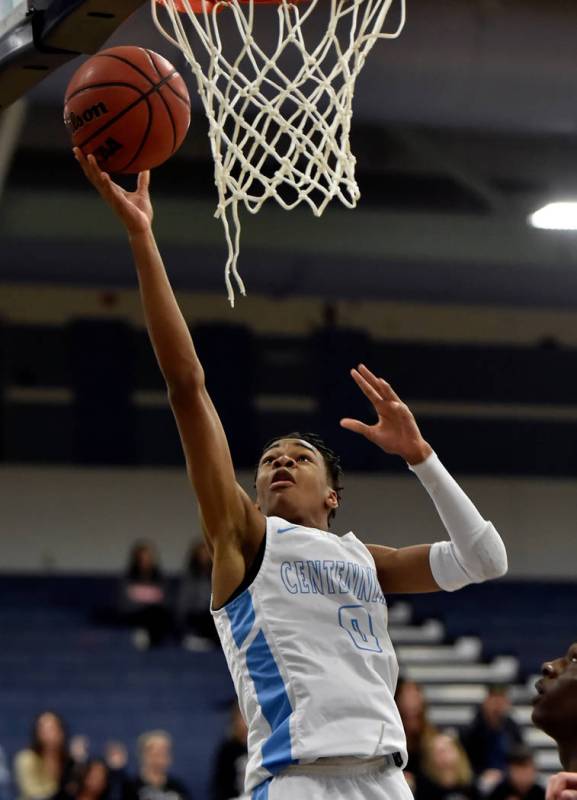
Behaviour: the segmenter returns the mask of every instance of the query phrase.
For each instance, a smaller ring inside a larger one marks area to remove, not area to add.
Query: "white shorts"
[[[385,766],[381,763],[362,763],[342,769],[314,765],[308,770],[304,767],[292,768],[256,788],[251,795],[252,800],[413,800],[413,796],[406,781],[402,770],[396,767]]]

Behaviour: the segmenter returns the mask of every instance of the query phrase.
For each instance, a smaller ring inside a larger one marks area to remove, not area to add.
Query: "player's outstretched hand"
[[[101,170],[93,155],[85,156],[79,148],[74,148],[73,152],[85,175],[102,197],[111,207],[124,224],[130,236],[150,230],[153,218],[153,210],[149,194],[150,171],[143,172],[138,175],[137,189],[133,192],[128,192],[120,186],[112,181],[109,174]]]
[[[340,423],[342,427],[362,435],[388,453],[401,456],[410,464],[414,465],[422,462],[432,453],[432,449],[423,438],[412,413],[385,380],[376,376],[365,365],[359,365],[358,369],[351,370],[352,377],[361,390],[372,404],[377,415],[377,422],[370,426],[358,420],[347,418],[342,419]]]
[[[549,778],[546,795],[546,800],[577,800],[577,773],[561,772]]]

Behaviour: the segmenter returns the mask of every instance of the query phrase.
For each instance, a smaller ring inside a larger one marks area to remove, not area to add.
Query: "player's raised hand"
[[[102,171],[93,155],[85,156],[79,148],[74,148],[73,152],[85,175],[102,197],[111,207],[124,224],[130,236],[150,230],[153,218],[153,210],[149,194],[150,171],[139,173],[136,191],[130,192],[113,182],[108,173]]]
[[[412,413],[385,380],[376,376],[365,365],[359,365],[358,369],[350,370],[354,380],[373,406],[377,415],[377,422],[371,425],[355,419],[343,418],[340,423],[342,427],[362,435],[388,453],[401,456],[410,464],[416,464],[424,461],[433,451],[422,436]]]
[[[577,800],[577,773],[561,772],[550,778],[547,787],[546,800]]]

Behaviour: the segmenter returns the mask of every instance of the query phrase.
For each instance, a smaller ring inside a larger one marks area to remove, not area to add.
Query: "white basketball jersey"
[[[387,629],[387,606],[377,578],[373,557],[352,532],[342,537],[323,531],[296,525],[277,517],[267,518],[266,545],[262,565],[250,588],[213,614],[239,700],[240,707],[249,728],[246,786],[247,792],[291,764],[313,761],[321,757],[355,756],[365,758],[399,751],[406,762],[406,743],[401,720],[393,698],[399,668]]]

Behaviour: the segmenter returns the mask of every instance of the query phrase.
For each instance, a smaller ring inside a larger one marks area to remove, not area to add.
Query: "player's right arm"
[[[86,158],[76,149],[75,155],[87,177],[125,225],[135,261],[146,324],[159,366],[164,376],[186,458],[187,471],[199,503],[205,535],[213,556],[213,591],[215,606],[221,606],[240,584],[257,553],[265,530],[265,518],[237,482],[228,443],[219,417],[206,388],[204,371],[196,352],[188,327],[178,306],[152,231],[153,212],[148,191],[149,173],[139,174],[137,192],[130,193],[113,183],[108,175],[100,171],[93,157]]]

